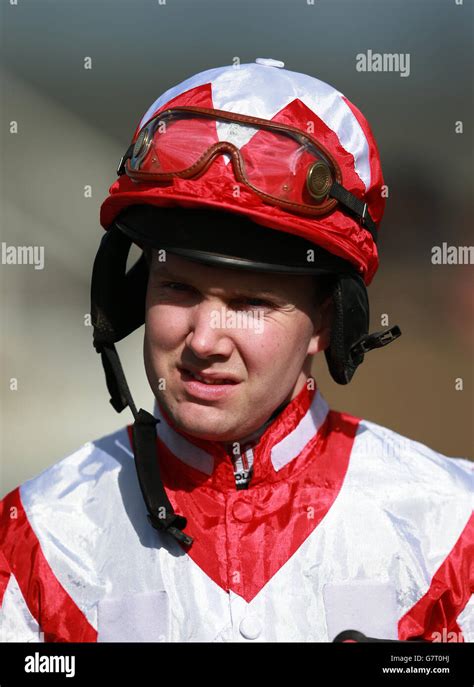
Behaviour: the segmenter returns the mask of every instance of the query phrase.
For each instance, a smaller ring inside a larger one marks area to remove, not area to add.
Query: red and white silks
[[[148,522],[131,451],[129,427],[89,443],[8,494],[0,503],[0,641],[331,641],[340,630],[355,629],[374,637],[442,641],[474,641],[474,523],[472,513],[473,473],[470,461],[446,457],[384,427],[329,409],[319,390],[304,387],[245,454],[254,464],[254,475],[248,490],[236,490],[231,458],[220,443],[198,440],[176,430],[157,404],[157,453],[166,490],[174,508],[188,518],[187,532],[195,538],[188,551],[167,535],[153,530]]]

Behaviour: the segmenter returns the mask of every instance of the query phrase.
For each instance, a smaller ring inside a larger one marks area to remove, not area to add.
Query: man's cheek
[[[292,348],[292,343],[286,338],[281,336],[281,330],[277,327],[273,327],[267,324],[261,333],[257,331],[253,331],[250,337],[247,331],[246,341],[248,349],[252,351],[252,357],[268,366],[269,361],[272,360],[275,362],[280,361],[281,357],[285,357],[287,350]]]
[[[150,316],[148,322],[149,334],[154,348],[158,348],[162,350],[171,350],[180,344],[186,336],[189,331],[188,324],[188,319],[186,313],[178,312],[174,309],[164,306],[156,306]]]

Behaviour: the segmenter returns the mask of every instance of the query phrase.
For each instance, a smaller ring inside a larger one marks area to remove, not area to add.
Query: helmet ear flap
[[[331,331],[330,346],[324,351],[330,374],[336,383],[345,385],[350,382],[359,364],[363,363],[364,353],[352,354],[351,349],[355,344],[368,334],[369,322],[369,305],[366,287],[362,279],[357,275],[341,275],[336,281],[332,295],[333,301],[333,319]]]
[[[91,285],[91,314],[94,333],[94,346],[106,343],[111,344],[120,341],[143,324],[145,320],[145,303],[148,275],[148,267],[143,253],[127,273],[126,268],[127,259],[132,243],[131,239],[113,225],[102,238],[94,263]]]

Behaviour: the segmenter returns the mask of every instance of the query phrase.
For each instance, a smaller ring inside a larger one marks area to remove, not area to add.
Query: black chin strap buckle
[[[187,521],[185,517],[172,513],[168,514],[163,518],[153,513],[149,513],[148,518],[154,529],[167,532],[178,541],[188,546],[192,544],[194,540],[191,536],[182,531],[187,526]]]
[[[350,354],[354,362],[360,357],[361,357],[366,353],[375,348],[379,348],[387,345],[393,341],[401,335],[401,331],[399,325],[394,325],[394,326],[384,331],[372,333],[365,336],[353,345],[350,351]]]

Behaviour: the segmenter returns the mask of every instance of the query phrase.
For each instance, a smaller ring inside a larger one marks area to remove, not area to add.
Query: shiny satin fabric
[[[12,492],[1,503],[0,639],[4,641],[147,641],[329,641],[348,624],[369,636],[440,641],[473,641],[472,567],[474,542],[472,512],[473,474],[468,461],[448,458],[378,425],[329,410],[319,392],[303,391],[267,428],[255,445],[255,481],[248,490],[236,491],[231,464],[212,442],[192,441],[163,420],[157,427],[157,456],[164,468],[166,487],[172,502],[187,510],[190,532],[197,538],[189,551],[149,526],[138,483],[127,428],[88,444]]]

